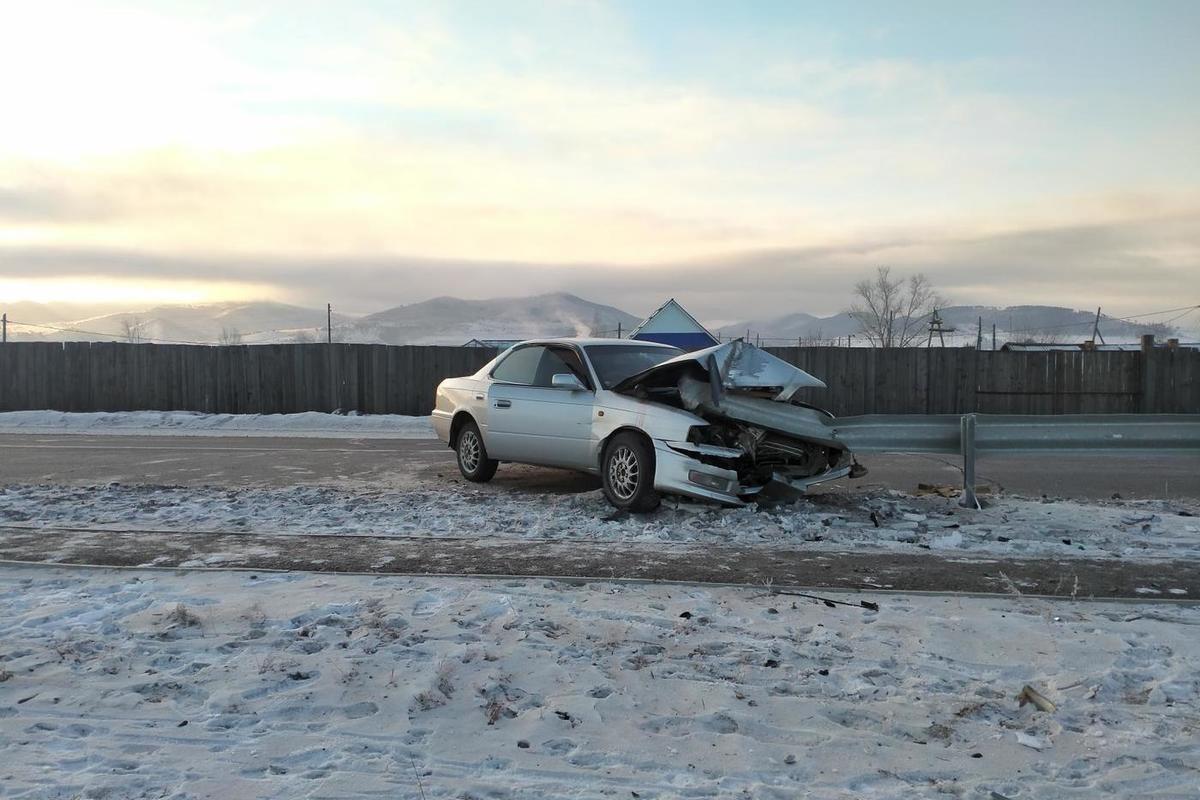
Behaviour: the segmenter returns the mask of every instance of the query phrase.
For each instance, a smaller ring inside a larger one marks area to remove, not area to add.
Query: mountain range
[[[939,309],[938,314],[948,332],[943,335],[947,344],[973,344],[981,331],[989,346],[994,325],[999,344],[1008,341],[1034,341],[1046,343],[1075,342],[1090,338],[1096,319],[1096,313],[1054,306],[1027,305],[1004,307],[961,305]],[[771,344],[793,343],[797,340],[828,341],[859,334],[860,323],[847,312],[823,318],[800,312],[794,314],[751,320],[717,329],[723,338],[749,335]],[[1173,332],[1168,326],[1129,321],[1101,314],[1098,328],[1103,338],[1111,343],[1135,341],[1144,333],[1152,333],[1161,338]],[[923,321],[919,328],[928,330]]]
[[[561,292],[534,296],[475,300],[441,297],[365,315],[333,314],[333,338],[338,341],[395,344],[461,345],[471,340],[516,340],[548,336],[608,335],[631,331],[642,318],[617,308]],[[71,316],[76,307],[23,303],[1,308],[20,324],[9,324],[11,340],[67,341],[72,340],[148,341],[166,343],[269,343],[322,340],[327,336],[325,310],[271,302],[249,302],[185,306],[159,306],[136,312],[123,312],[81,317]],[[1001,308],[961,305],[938,310],[947,328],[946,345],[974,344],[981,322],[985,343],[990,345],[993,324],[999,341],[1077,342],[1090,337],[1095,313],[1053,306],[1017,306]],[[847,312],[824,317],[798,312],[721,326],[712,331],[723,339],[747,335],[766,344],[829,341],[851,337],[857,345],[860,326]],[[1149,331],[1163,338],[1172,332],[1165,327],[1101,316],[1099,330],[1108,342],[1130,342]],[[1183,338],[1198,338],[1195,331],[1181,331]]]

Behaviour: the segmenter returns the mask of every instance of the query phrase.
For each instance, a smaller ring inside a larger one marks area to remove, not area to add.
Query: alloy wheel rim
[[[610,487],[615,495],[622,500],[628,500],[635,494],[640,478],[640,470],[636,454],[628,446],[620,446],[613,453],[609,461],[608,475]]]
[[[464,470],[468,472],[474,472],[478,466],[480,461],[480,445],[477,435],[472,431],[467,431],[461,435],[459,446],[459,455],[460,463]]]

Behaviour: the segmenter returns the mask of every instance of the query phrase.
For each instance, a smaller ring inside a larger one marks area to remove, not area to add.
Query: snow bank
[[[245,489],[126,485],[83,487],[20,485],[0,486],[0,524],[73,527],[346,535],[350,534],[687,543],[839,550],[984,554],[1020,557],[1173,559],[1200,558],[1200,518],[1188,506],[1159,501],[1127,501],[1095,504],[1000,497],[982,511],[962,509],[951,499],[881,492],[816,496],[787,507],[726,509],[685,502],[667,502],[653,515],[617,514],[598,490],[579,494],[518,493],[501,485],[465,486],[448,477],[448,486],[431,489],[359,490],[320,486]]]
[[[0,433],[186,436],[348,438],[422,439],[435,437],[429,418],[397,415],[341,415],[313,412],[265,415],[206,414],[177,411],[167,412],[149,411],[102,413],[73,413],[53,411],[0,412]]]
[[[767,590],[594,583],[579,587],[540,581],[474,581],[286,574],[117,572],[4,568],[0,572],[0,749],[6,797],[505,797],[509,798],[842,797],[1194,797],[1200,741],[1196,736],[1200,608],[1158,604],[1072,604],[996,598],[882,597],[878,614],[771,595]],[[1058,706],[1051,714],[1018,704],[1016,696],[1029,683]]]

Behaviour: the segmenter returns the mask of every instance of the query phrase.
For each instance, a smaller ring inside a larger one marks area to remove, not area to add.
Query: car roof
[[[625,339],[590,337],[560,337],[545,339],[535,339],[519,342],[516,346],[535,344],[557,344],[582,346],[603,345],[658,347],[666,349],[679,349],[670,345],[649,341]]]

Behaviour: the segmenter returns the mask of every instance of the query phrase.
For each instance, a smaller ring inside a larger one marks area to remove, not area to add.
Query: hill
[[[441,297],[368,315],[358,320],[346,330],[346,339],[353,341],[372,341],[393,344],[437,344],[460,345],[472,339],[522,339],[551,336],[575,336],[616,330],[619,325],[626,332],[642,320],[614,307],[591,302],[571,294],[559,292],[529,297],[500,298],[485,300],[466,300],[450,297]]]

